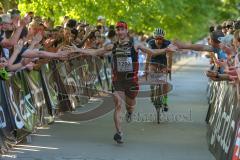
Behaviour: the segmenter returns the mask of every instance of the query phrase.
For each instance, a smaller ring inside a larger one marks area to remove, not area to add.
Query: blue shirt
[[[163,49],[168,47],[171,43],[170,41],[164,39],[163,42],[163,43],[159,48],[156,46],[155,39],[153,39],[148,42],[149,48],[154,49]],[[159,63],[165,65],[167,65],[167,60],[166,53],[164,54],[159,55],[155,56],[152,56],[151,61],[151,62],[155,63]]]
[[[227,59],[227,55],[223,50],[216,48],[214,48],[213,52],[214,50],[214,54],[215,52],[218,56],[218,60],[226,60]],[[224,67],[220,67],[219,69],[219,73],[223,74],[224,72]]]
[[[218,56],[218,59],[221,60],[226,60],[227,59],[227,55],[223,50],[216,48],[214,48],[213,52],[214,50],[214,54],[215,52]]]

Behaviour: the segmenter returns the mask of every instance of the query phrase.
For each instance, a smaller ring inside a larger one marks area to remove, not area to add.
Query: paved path
[[[101,118],[90,122],[72,123],[63,122],[59,121],[50,126],[50,128],[40,129],[37,134],[32,134],[32,143],[27,145],[19,145],[9,154],[2,158],[7,160],[16,158],[18,160],[151,160],[155,159],[160,160],[214,160],[214,158],[208,150],[206,139],[206,125],[204,121],[208,107],[206,99],[206,93],[207,79],[204,74],[207,67],[208,61],[202,58],[196,59],[194,58],[186,63],[180,63],[177,67],[181,67],[174,73],[172,79],[173,89],[169,97],[169,105],[170,111],[166,114],[162,114],[161,118],[163,122],[159,125],[154,121],[153,115],[155,111],[149,98],[142,99],[138,99],[135,117],[135,121],[129,124],[123,121],[123,126],[125,134],[125,143],[122,145],[115,144],[112,139],[114,132],[114,127],[112,117],[112,112]]]

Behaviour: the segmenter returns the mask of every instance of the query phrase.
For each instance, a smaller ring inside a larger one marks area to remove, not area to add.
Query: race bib
[[[120,72],[133,71],[132,58],[130,57],[118,57],[117,60],[117,71]]]

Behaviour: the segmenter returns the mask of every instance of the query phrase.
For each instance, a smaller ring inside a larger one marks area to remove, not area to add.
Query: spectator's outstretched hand
[[[23,41],[21,38],[15,46],[14,44],[14,53],[15,53],[19,54],[23,47],[24,42]]]
[[[30,63],[36,60],[38,58],[23,58],[21,62],[22,66],[25,66]]]
[[[229,75],[229,79],[232,81],[236,81],[238,78],[238,76],[235,76]]]
[[[233,83],[235,83],[235,84],[239,82],[238,74],[237,69],[237,68],[233,69],[230,70],[226,71],[225,71],[228,75],[229,76],[229,80]]]
[[[170,44],[166,49],[167,52],[175,52],[179,49],[178,48],[176,45],[172,44]]]
[[[225,60],[220,59],[222,60],[217,60],[216,62],[219,67],[223,67],[227,65],[227,61]]]
[[[178,40],[173,40],[172,43],[172,45],[177,46],[175,47],[181,48],[183,44],[183,43]]]
[[[237,76],[237,73],[236,69],[231,69],[233,70],[225,71],[228,75],[233,76]]]
[[[32,42],[32,43],[36,45],[36,44],[40,43],[43,38],[42,34],[39,32],[33,37]]]
[[[30,70],[33,70],[35,63],[31,62],[29,63],[25,66],[28,70],[32,71]]]
[[[72,45],[68,45],[61,49],[61,51],[75,52],[77,52],[77,51],[79,48],[73,43],[70,44]]]
[[[20,27],[23,27],[27,25],[31,22],[31,17],[28,15],[27,15],[21,20],[20,21]]]

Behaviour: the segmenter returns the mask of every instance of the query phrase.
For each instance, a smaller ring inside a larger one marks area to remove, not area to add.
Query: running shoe
[[[114,136],[114,138],[113,138],[118,144],[122,144],[123,142],[123,134],[121,132],[117,132]]]
[[[168,112],[168,105],[164,105],[163,112]]]

